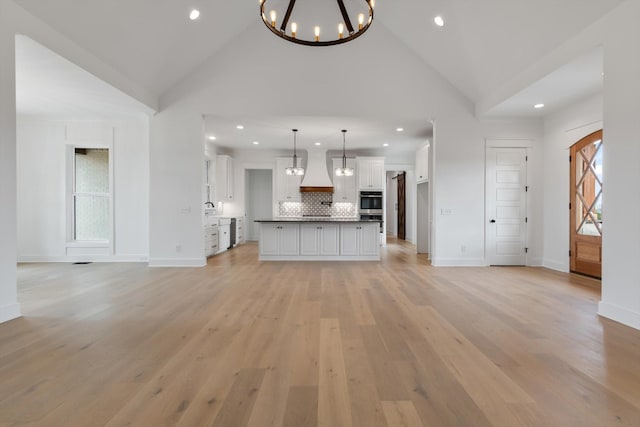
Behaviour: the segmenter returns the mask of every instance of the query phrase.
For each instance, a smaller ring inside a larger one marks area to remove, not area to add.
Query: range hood
[[[320,149],[308,149],[307,151],[308,155],[306,168],[306,172],[301,183],[300,192],[325,192],[334,193],[333,184],[328,172],[326,156],[326,150]]]

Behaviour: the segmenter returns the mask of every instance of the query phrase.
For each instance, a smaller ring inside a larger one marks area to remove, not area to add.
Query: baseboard
[[[542,266],[549,269],[567,273],[569,272],[568,266],[564,263],[554,261],[546,259],[543,259],[542,264]]]
[[[0,307],[0,323],[2,323],[22,316],[19,303],[15,303],[13,304],[7,305]]]
[[[150,259],[148,263],[149,267],[202,267],[207,265],[206,256],[201,258],[182,259],[168,258],[160,258]]]
[[[626,308],[602,301],[600,301],[598,307],[598,314],[601,316],[633,328],[640,330],[640,313],[632,311]]]
[[[439,267],[486,267],[487,265],[484,259],[476,258],[462,259],[456,258],[452,259],[442,258],[433,258],[431,262],[432,266]]]
[[[94,255],[60,256],[50,256],[28,255],[26,256],[18,256],[17,261],[19,263],[61,263],[84,262],[148,262],[148,257],[144,255],[124,255],[106,256]]]
[[[527,266],[534,267],[542,267],[544,266],[541,258],[536,258],[531,260],[527,263]]]

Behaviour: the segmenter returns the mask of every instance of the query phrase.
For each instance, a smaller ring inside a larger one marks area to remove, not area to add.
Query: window
[[[73,147],[72,172],[71,210],[71,240],[78,242],[109,242],[111,235],[111,221],[110,150],[106,148],[91,148]]]

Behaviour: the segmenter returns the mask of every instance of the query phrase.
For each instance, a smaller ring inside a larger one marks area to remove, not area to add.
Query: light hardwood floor
[[[590,279],[533,268],[434,268],[408,244],[391,244],[384,250],[382,262],[257,262],[257,245],[247,244],[210,259],[207,268],[149,268],[141,264],[27,264],[19,266],[19,295],[25,317],[0,325],[0,425],[77,426],[318,426],[337,427],[360,426],[640,426],[640,332],[596,316],[599,291]]]

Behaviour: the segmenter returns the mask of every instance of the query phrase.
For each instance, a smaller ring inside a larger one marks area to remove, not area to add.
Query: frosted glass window
[[[74,241],[100,241],[109,240],[111,227],[110,222],[109,155],[108,149],[74,148],[74,196],[73,203],[74,225]]]

